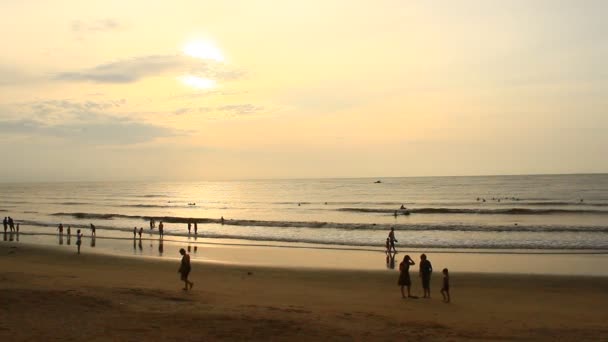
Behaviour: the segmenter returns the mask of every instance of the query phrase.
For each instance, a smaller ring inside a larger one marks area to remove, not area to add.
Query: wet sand
[[[608,339],[608,277],[556,276],[456,273],[451,274],[453,303],[443,304],[439,292],[441,281],[438,271],[433,279],[432,299],[401,299],[397,283],[398,271],[367,271],[279,268],[203,263],[194,263],[191,278],[196,284],[191,292],[183,292],[177,271],[179,259],[134,258],[92,254],[76,255],[74,251],[48,248],[26,244],[3,243],[0,247],[0,339],[5,340],[81,340],[94,341],[115,340],[124,341],[173,340],[188,341],[211,340],[428,340],[547,340],[596,341]],[[422,293],[416,273],[412,272],[414,295]],[[260,253],[255,249],[241,248],[241,254]]]

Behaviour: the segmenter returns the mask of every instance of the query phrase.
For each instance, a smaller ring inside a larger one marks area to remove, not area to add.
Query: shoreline
[[[419,254],[427,253],[436,271],[445,267],[464,273],[529,274],[592,276],[608,277],[608,253],[601,251],[579,253],[565,252],[561,253],[530,251],[487,251],[483,250],[451,251],[427,249],[401,249],[391,261],[386,252],[379,248],[375,250],[312,245],[286,245],[267,243],[252,243],[251,241],[201,238],[185,239],[160,239],[156,236],[146,234],[141,240],[137,239],[98,236],[93,242],[90,236],[83,237],[82,253],[113,255],[137,258],[141,257],[163,259],[177,257],[179,248],[187,248],[191,253],[193,262],[209,262],[250,266],[294,268],[365,270],[390,271],[397,268],[404,255],[409,254],[417,263]],[[69,246],[67,236],[60,240],[58,235],[36,235],[20,233],[20,241],[3,241],[9,244],[45,246],[62,250],[76,250],[74,236]]]
[[[397,284],[398,271],[311,269],[219,264],[206,262],[194,262],[190,279],[196,283],[192,292],[182,292],[177,272],[179,258],[136,258],[98,254],[76,254],[66,250],[40,246],[16,244],[0,244],[0,297],[7,310],[0,310],[0,336],[15,340],[42,339],[47,336],[63,339],[89,338],[123,340],[149,340],[190,341],[223,339],[240,340],[382,340],[393,339],[450,340],[554,340],[579,341],[608,339],[608,312],[604,309],[608,303],[608,277],[493,274],[451,272],[452,304],[443,304],[439,292],[441,284],[440,272],[434,272],[431,286],[433,299],[401,299]],[[423,292],[416,272],[412,272],[413,294],[419,295]]]

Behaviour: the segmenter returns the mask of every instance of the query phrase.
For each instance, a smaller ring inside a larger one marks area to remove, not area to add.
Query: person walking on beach
[[[164,226],[162,221],[161,220],[158,227],[159,231],[164,231]]]
[[[390,244],[390,248],[396,253],[397,252],[395,246],[395,242],[399,242],[395,239],[394,228],[395,227],[391,227],[391,231],[390,231],[388,236]],[[389,250],[390,252],[390,249]]]
[[[191,230],[191,222],[188,222],[187,229],[188,227],[188,233],[190,236]]]
[[[400,275],[398,280],[398,284],[401,288],[402,298],[406,298],[404,291],[404,287],[407,287],[407,298],[413,298],[410,291],[411,287],[411,281],[409,271],[410,266],[415,265],[415,262],[411,259],[409,255],[405,255],[402,261],[399,266]]]
[[[198,229],[196,220],[194,223],[194,231],[195,235],[197,235]]]
[[[134,227],[133,230],[133,237],[134,241],[136,239],[137,231],[137,227]]]
[[[64,228],[62,224],[63,223],[60,223],[57,228],[57,230],[61,236],[63,233],[63,228]]]
[[[442,272],[443,274],[443,285],[440,291],[443,297],[443,301],[446,303],[450,303],[449,280],[449,272],[447,268],[444,268]]]
[[[91,232],[91,236],[96,236],[96,230],[95,226],[91,223],[90,224]]]
[[[80,254],[80,252],[82,241],[82,235],[80,230],[81,229],[77,230],[77,238],[76,242],[77,248],[77,253]]]
[[[422,280],[422,285],[424,292],[423,298],[431,298],[430,287],[430,282],[432,271],[432,267],[431,263],[427,258],[426,254],[422,254],[420,258],[421,259],[419,267],[419,274]]]
[[[67,230],[67,234],[69,238],[71,235],[71,226],[68,226]]]
[[[159,227],[159,236],[161,239],[164,235],[164,226],[161,224]]]
[[[11,233],[12,232],[14,231],[14,222],[12,218],[12,217],[9,216],[8,218],[8,222]]]
[[[6,232],[8,228],[8,219],[6,216],[3,221],[4,232]]]
[[[150,230],[153,230],[154,226],[153,222],[153,218],[152,220],[151,218],[149,222]]]
[[[182,247],[179,251],[179,252],[182,256],[181,264],[179,270],[178,268],[178,273],[182,274],[181,275],[181,280],[184,281],[185,286],[182,290],[186,291],[189,289],[191,290],[193,286],[193,282],[189,281],[188,278],[189,274],[191,270],[190,259],[190,255],[186,253],[186,252]]]
[[[139,240],[141,240],[143,232],[143,227],[140,227],[138,234],[139,234]]]

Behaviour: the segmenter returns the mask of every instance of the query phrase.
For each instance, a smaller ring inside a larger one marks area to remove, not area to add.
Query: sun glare
[[[186,44],[183,49],[183,53],[191,57],[202,59],[213,60],[219,62],[224,62],[224,57],[220,49],[211,42],[210,41],[196,40],[198,41],[193,41]]]
[[[216,87],[216,81],[211,79],[203,78],[196,76],[190,75],[185,76],[181,77],[181,81],[185,84],[192,87],[200,89],[211,89]]]

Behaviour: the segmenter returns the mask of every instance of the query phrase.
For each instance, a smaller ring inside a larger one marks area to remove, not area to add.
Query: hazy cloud
[[[80,34],[92,32],[103,32],[119,30],[123,27],[116,19],[110,18],[96,20],[88,21],[76,20],[72,21],[71,26],[71,30],[75,33]]]
[[[216,113],[222,116],[226,117],[230,117],[245,116],[252,115],[264,110],[264,107],[260,106],[256,106],[252,104],[231,104],[229,105],[225,105],[214,107],[195,107],[191,108],[187,107],[183,107],[175,110],[173,114],[177,115],[181,115],[189,113]]]
[[[44,136],[58,138],[76,142],[80,144],[107,144],[111,145],[120,144],[132,144],[150,141],[160,137],[172,136],[178,134],[174,130],[149,124],[130,121],[118,118],[114,118],[111,120],[107,119],[102,121],[85,123],[80,123],[49,125],[39,121],[33,120],[0,121],[0,134],[7,135]]]
[[[240,78],[243,74],[241,71],[233,70],[222,64],[206,60],[202,60],[180,55],[153,55],[149,56],[143,56],[99,65],[92,68],[79,71],[62,72],[56,75],[55,79],[66,81],[86,81],[100,83],[132,83],[147,77],[156,76],[168,73],[187,74],[218,80],[232,80]]]

